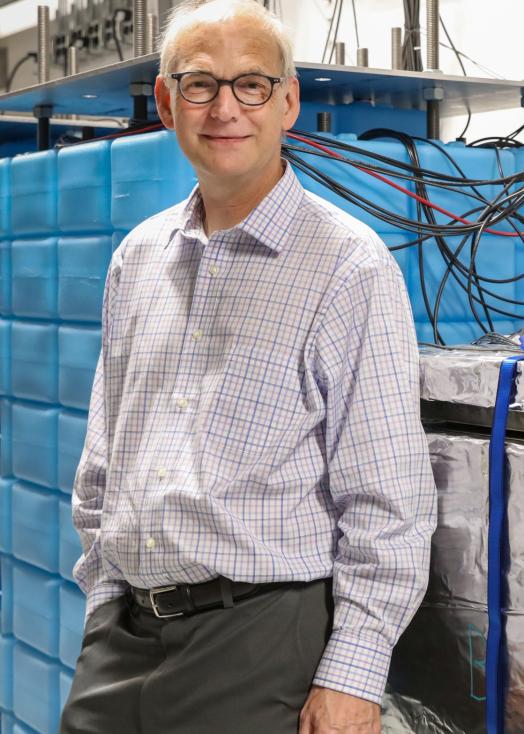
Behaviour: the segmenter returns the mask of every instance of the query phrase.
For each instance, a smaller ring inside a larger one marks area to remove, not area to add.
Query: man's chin
[[[245,161],[241,162],[237,162],[229,160],[225,160],[221,161],[214,161],[205,166],[206,175],[222,180],[225,184],[229,180],[234,180],[257,176],[253,169],[248,166]]]

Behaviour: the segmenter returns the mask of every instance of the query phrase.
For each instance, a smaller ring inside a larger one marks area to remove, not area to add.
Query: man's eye
[[[211,88],[212,84],[212,82],[207,80],[195,80],[188,83],[188,87],[191,89],[207,89]]]
[[[265,85],[261,82],[256,80],[241,80],[239,83],[239,87],[244,90],[249,91],[256,91],[264,89]]]

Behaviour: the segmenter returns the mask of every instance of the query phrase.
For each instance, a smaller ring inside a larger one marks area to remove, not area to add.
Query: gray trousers
[[[140,608],[127,593],[98,607],[88,620],[70,694],[62,714],[60,734],[298,734],[300,711],[307,697],[316,668],[322,655],[333,625],[332,578],[297,585],[280,587],[235,603],[233,607],[208,610],[194,615],[161,620]]]

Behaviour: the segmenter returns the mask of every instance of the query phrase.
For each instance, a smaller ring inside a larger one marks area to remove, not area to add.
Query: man
[[[429,541],[434,527],[434,486],[419,414],[417,348],[402,276],[383,244],[367,227],[306,192],[281,157],[281,136],[296,122],[300,95],[288,40],[279,22],[253,0],[217,0],[178,7],[165,33],[155,93],[159,115],[193,165],[200,182],[188,200],[138,225],[114,253],[106,283],[103,313],[103,346],[95,377],[86,442],[75,480],[73,514],[85,548],[74,575],[88,596],[86,629],[72,689],[62,720],[61,734],[168,734],[379,734],[380,706],[393,645],[420,603],[427,581]]]

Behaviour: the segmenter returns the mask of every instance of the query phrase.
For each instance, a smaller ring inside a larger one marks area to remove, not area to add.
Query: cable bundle
[[[422,71],[423,69],[420,47],[420,0],[404,0],[404,14],[405,18],[404,37],[404,41],[402,49],[402,54],[403,70]]]
[[[480,244],[485,233],[520,239],[524,243],[524,219],[518,211],[524,204],[524,171],[505,177],[498,148],[495,149],[500,175],[498,179],[472,179],[467,177],[452,156],[437,143],[390,130],[381,129],[369,131],[361,136],[361,141],[392,137],[403,144],[409,156],[409,164],[336,140],[315,134],[294,131],[288,135],[303,145],[285,144],[283,154],[294,166],[348,201],[393,227],[415,233],[419,236],[407,243],[390,247],[392,251],[413,247],[418,249],[418,261],[421,291],[428,318],[433,328],[434,341],[438,344],[445,344],[438,327],[440,308],[447,283],[453,280],[466,293],[469,306],[475,320],[484,333],[495,332],[492,314],[498,314],[513,319],[524,319],[524,314],[507,310],[508,306],[524,306],[524,302],[506,297],[492,290],[492,284],[500,285],[516,282],[524,278],[524,273],[502,279],[495,279],[478,272],[477,261]],[[343,165],[350,166],[371,176],[415,199],[417,203],[417,219],[411,219],[376,204],[308,162],[303,157],[304,153],[330,159],[336,158]],[[432,304],[429,297],[424,266],[424,249],[431,243],[435,243],[446,267]],[[457,175],[449,175],[421,168],[416,141],[434,146],[452,165]],[[428,188],[440,188],[467,196],[471,201],[471,208],[459,214],[449,211],[431,202]],[[481,192],[484,187],[500,187],[498,194],[491,200]],[[391,177],[412,183],[414,192],[393,181]],[[497,224],[503,221],[509,223],[511,231],[496,230]],[[436,219],[435,212],[445,215],[446,221],[440,224]],[[507,138],[513,140],[518,131]],[[358,159],[349,156],[358,155]]]

